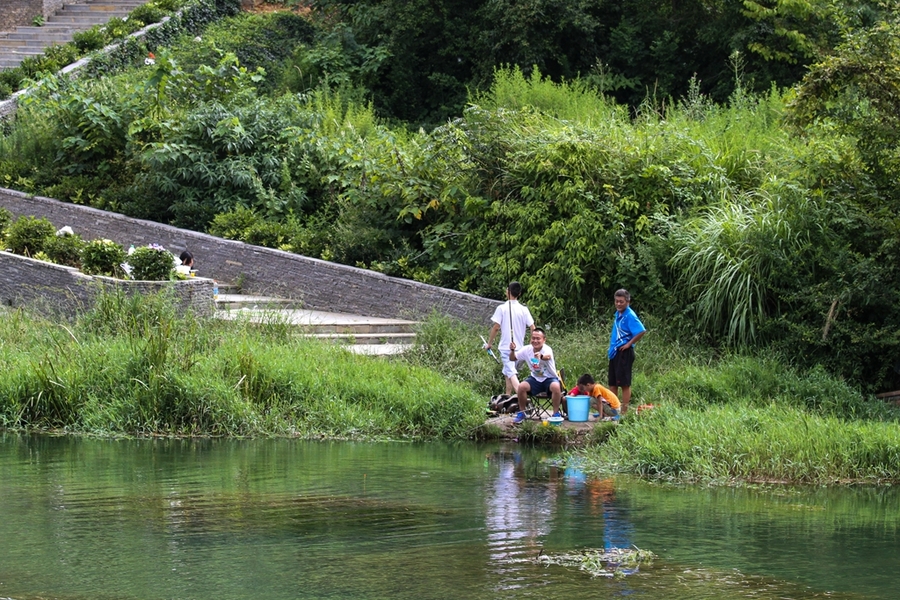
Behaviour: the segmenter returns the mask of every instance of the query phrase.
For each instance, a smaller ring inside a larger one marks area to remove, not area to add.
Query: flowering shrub
[[[175,263],[175,257],[160,245],[152,244],[148,246],[137,248],[128,258],[128,262],[132,268],[131,275],[135,280],[152,281],[165,281],[173,278]]]
[[[120,277],[124,277],[125,273],[121,266],[126,257],[125,250],[118,244],[108,239],[98,239],[87,243],[82,252],[82,272],[91,275],[102,275]]]

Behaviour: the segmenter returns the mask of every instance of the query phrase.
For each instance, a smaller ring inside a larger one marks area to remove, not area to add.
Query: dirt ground
[[[259,0],[252,0],[252,7],[244,8],[245,12],[249,12],[253,13],[262,14],[277,12],[295,12],[299,14],[308,14],[312,9],[308,6],[297,5],[291,6],[282,3],[266,2]]]
[[[565,434],[567,445],[578,445],[592,431],[594,427],[602,421],[590,417],[588,422],[580,422],[564,421],[558,426],[548,424],[544,425],[542,421],[536,418],[528,420],[521,424],[514,423],[515,413],[489,417],[485,422],[485,425],[498,427],[504,439],[516,440],[520,437],[524,429],[544,428],[561,429],[560,433]]]

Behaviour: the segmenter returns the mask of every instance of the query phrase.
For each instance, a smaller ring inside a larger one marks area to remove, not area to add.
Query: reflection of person
[[[595,382],[593,378],[590,374],[586,373],[579,377],[576,387],[571,390],[568,395],[572,396],[577,395],[586,395],[592,397],[592,404],[596,405],[597,416],[603,416],[618,419],[621,404],[617,396],[610,390]]]
[[[627,519],[627,513],[619,507],[616,497],[615,479],[592,479],[587,482],[588,501],[592,512],[600,512],[604,525],[604,550],[609,551],[615,549],[630,549],[633,545],[634,526]]]
[[[501,334],[498,346],[502,361],[502,370],[506,384],[506,394],[510,395],[515,394],[519,383],[515,361],[509,360],[509,348],[511,342],[516,342],[516,347],[521,346],[525,338],[526,328],[534,329],[534,321],[528,308],[517,301],[522,292],[522,287],[519,282],[513,281],[509,285],[506,291],[507,301],[497,307],[491,319],[492,323],[485,349],[490,349],[498,332]]]
[[[498,470],[486,492],[486,529],[491,567],[501,578],[498,584],[501,588],[508,586],[518,588],[521,584],[521,564],[523,556],[534,557],[539,553],[545,537],[550,534],[557,500],[557,468],[552,466],[545,478],[544,471],[547,467],[545,463],[525,457],[520,453],[500,452],[490,457]]]
[[[634,344],[638,342],[646,331],[644,326],[630,306],[631,295],[626,289],[621,289],[615,292],[614,299],[616,311],[614,318],[608,351],[609,364],[608,373],[610,390],[618,396],[618,388],[622,387],[621,408],[622,415],[627,412],[631,396],[632,368],[635,357]]]
[[[515,423],[520,423],[525,420],[525,411],[527,407],[529,394],[537,394],[549,392],[552,398],[553,416],[558,417],[562,394],[561,384],[558,378],[553,351],[545,342],[545,331],[540,328],[534,328],[531,335],[531,344],[516,351],[514,343],[510,344],[509,358],[513,361],[523,361],[529,366],[530,374],[527,379],[519,384],[517,392],[519,411],[515,419]]]

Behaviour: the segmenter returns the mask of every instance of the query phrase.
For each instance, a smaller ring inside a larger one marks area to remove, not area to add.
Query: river
[[[0,599],[300,598],[367,599],[493,598],[631,598],[662,599],[799,598],[896,599],[900,582],[900,492],[894,488],[703,487],[654,484],[622,477],[590,480],[576,468],[555,466],[550,451],[509,444],[432,444],[317,442],[282,439],[242,440],[110,439],[0,433]],[[639,548],[656,554],[655,560],[636,569],[618,569],[616,577],[595,577],[573,566],[548,565],[540,558],[608,548]]]

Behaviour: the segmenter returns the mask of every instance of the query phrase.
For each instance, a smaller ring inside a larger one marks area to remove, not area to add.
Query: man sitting
[[[594,381],[593,377],[586,373],[579,377],[576,387],[571,390],[568,394],[569,396],[580,395],[586,395],[592,397],[592,404],[595,404],[597,411],[594,416],[607,418],[615,420],[619,419],[621,403],[617,396],[610,390]]]
[[[561,416],[559,411],[562,395],[561,383],[558,378],[552,348],[545,343],[546,336],[544,330],[540,328],[534,328],[531,334],[530,345],[516,351],[515,342],[510,342],[510,352],[509,357],[511,361],[524,362],[529,366],[530,373],[526,380],[521,382],[516,389],[519,410],[514,421],[519,424],[526,419],[525,411],[527,407],[529,394],[535,395],[547,392],[551,393],[554,418]]]

